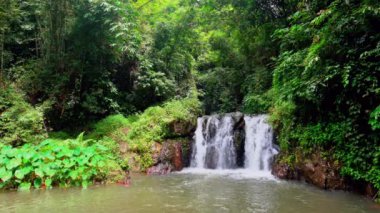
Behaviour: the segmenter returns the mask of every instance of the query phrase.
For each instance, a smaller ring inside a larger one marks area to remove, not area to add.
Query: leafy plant
[[[43,114],[42,109],[32,107],[31,105],[26,102],[20,92],[13,88],[10,86],[4,90],[0,90],[0,137],[2,143],[11,145],[16,146],[21,145],[27,143],[36,143],[46,138],[46,131],[44,127],[43,120]]]
[[[48,139],[37,145],[33,145],[27,144],[16,148],[6,145],[0,148],[0,181],[1,188],[17,188],[20,190],[28,190],[32,187],[37,189],[40,188],[49,188],[53,186],[81,186],[85,188],[94,180],[102,180],[107,178],[107,174],[112,170],[116,170],[119,168],[111,168],[108,162],[113,160],[112,156],[108,153],[106,148],[91,140],[84,140],[82,133],[77,139],[59,140]]]

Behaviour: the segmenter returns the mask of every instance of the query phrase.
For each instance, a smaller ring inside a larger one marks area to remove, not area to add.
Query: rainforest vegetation
[[[127,143],[139,166],[139,170],[143,171],[152,165],[151,146],[173,136],[169,129],[171,123],[177,121],[194,122],[198,115],[239,111],[249,114],[269,113],[282,153],[282,160],[291,164],[297,161],[297,151],[306,155],[317,151],[339,163],[341,175],[370,183],[380,190],[380,3],[375,0],[118,0],[0,0],[0,188],[14,188],[25,189],[56,186],[87,185],[93,182],[117,179],[113,171],[130,169],[129,157],[118,152],[120,143]]]

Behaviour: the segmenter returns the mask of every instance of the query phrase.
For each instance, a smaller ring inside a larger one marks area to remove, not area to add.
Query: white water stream
[[[198,119],[198,125],[195,133],[191,164],[191,168],[183,172],[198,173],[221,174],[227,174],[234,175],[239,174],[243,176],[247,176],[271,177],[270,170],[273,157],[277,152],[273,145],[273,131],[271,127],[267,122],[267,115],[250,116],[244,115],[244,129],[245,133],[244,148],[244,168],[237,168],[237,162],[236,143],[234,135],[234,129],[236,125],[235,121],[231,115],[220,116],[215,114],[214,116],[205,116]]]

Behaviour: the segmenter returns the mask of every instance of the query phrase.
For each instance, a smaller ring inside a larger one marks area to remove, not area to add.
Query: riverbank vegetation
[[[355,180],[366,181],[380,189],[380,24],[380,6],[377,0],[326,0],[290,1],[206,0],[202,1],[182,0],[93,1],[87,0],[71,1],[1,0],[0,12],[0,133],[3,164],[21,159],[7,152],[20,152],[25,149],[40,153],[40,149],[55,156],[60,154],[59,146],[77,153],[93,150],[93,156],[102,156],[101,162],[112,160],[120,168],[127,169],[130,165],[125,154],[119,153],[120,145],[124,143],[139,162],[142,171],[152,165],[151,146],[173,136],[168,126],[175,121],[193,122],[198,115],[236,111],[252,114],[269,113],[283,153],[283,161],[291,165],[299,160],[294,153],[301,152],[305,155],[318,151],[340,165],[341,175]],[[69,170],[76,171],[80,166],[77,161],[68,170],[58,162],[66,159],[36,156],[37,162],[46,160],[57,165],[54,175],[50,177],[51,183],[61,185],[84,184],[100,177],[106,177],[108,170],[97,164],[85,164],[90,174],[72,179]],[[0,172],[1,185],[5,187],[26,187],[47,180],[37,174],[38,164],[26,162]],[[83,139],[75,140],[81,132],[85,132]]]

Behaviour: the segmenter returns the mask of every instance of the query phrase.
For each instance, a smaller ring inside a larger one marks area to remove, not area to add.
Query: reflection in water
[[[302,184],[268,179],[247,177],[237,171],[225,172],[224,174],[201,172],[194,174],[186,172],[159,177],[135,176],[131,187],[127,188],[118,185],[96,186],[86,190],[72,188],[68,189],[39,190],[28,193],[12,192],[4,192],[0,194],[0,212],[207,212],[279,212],[283,213],[308,212],[312,213],[339,212],[349,213],[364,212],[379,212],[375,205],[362,197],[342,192],[327,192]]]

